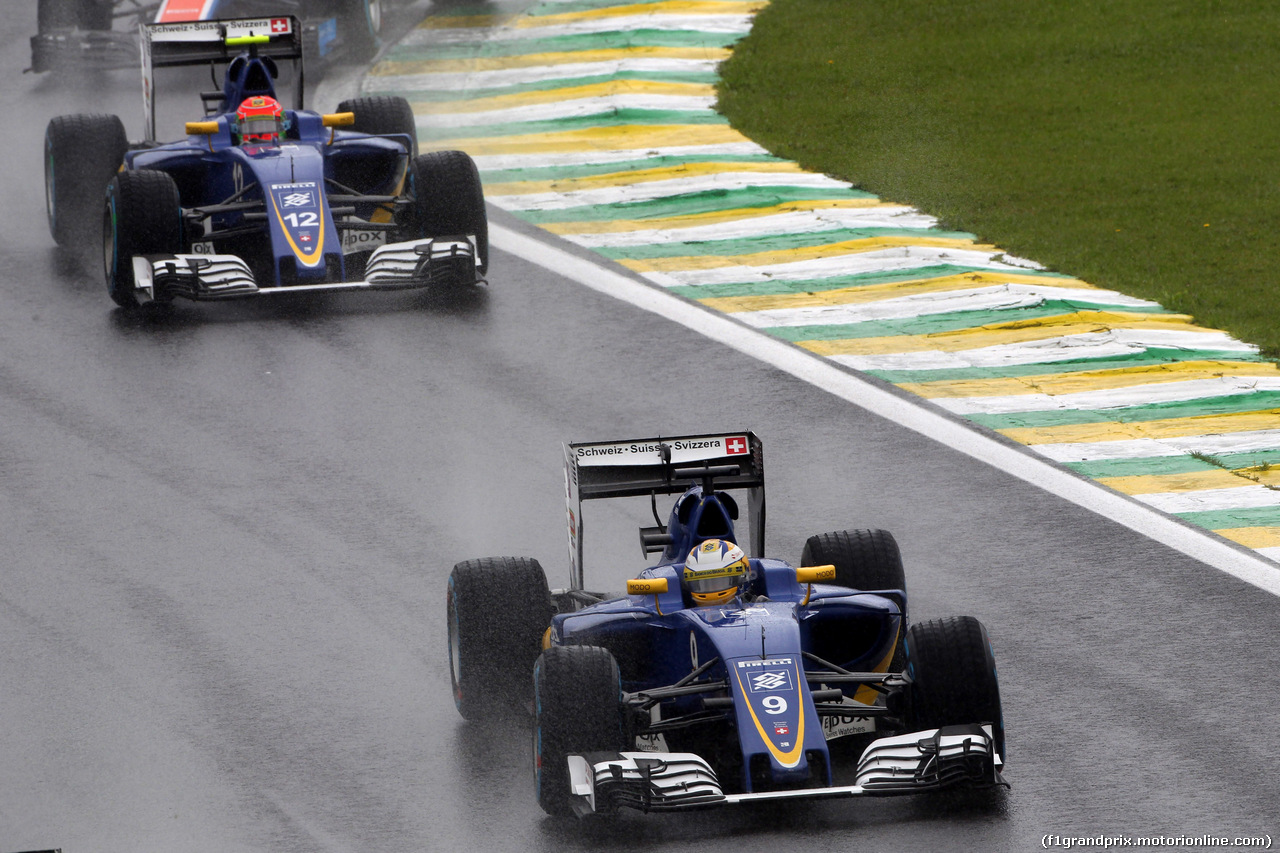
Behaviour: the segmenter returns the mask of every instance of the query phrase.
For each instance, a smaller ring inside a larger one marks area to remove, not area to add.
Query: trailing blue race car
[[[550,814],[610,813],[621,807],[658,811],[766,800],[913,793],[956,786],[1003,787],[1004,731],[994,659],[984,626],[969,616],[908,624],[903,566],[894,537],[884,530],[848,530],[809,537],[799,567],[763,557],[765,508],[762,445],[753,432],[566,445],[566,482],[571,571],[568,589],[550,590],[539,562],[526,558],[488,558],[458,563],[450,576],[447,602],[452,683],[458,710],[471,721],[530,707],[534,714],[534,773],[538,802]],[[583,585],[582,502],[586,499],[649,496],[656,526],[640,528],[641,548],[658,562],[628,582],[625,596],[588,592]],[[737,540],[738,508],[730,490],[747,490],[750,524],[746,544]],[[665,525],[658,519],[657,495],[679,494]],[[862,747],[857,760],[841,743]]]
[[[166,24],[236,18],[291,15],[301,22],[300,36],[309,60],[325,61],[336,56],[370,54],[379,44],[386,8],[394,4],[391,0],[37,0],[38,32],[31,39],[32,71],[43,72],[66,68],[77,70],[130,67],[136,64],[139,50],[137,35],[140,25],[152,23]]]
[[[364,97],[342,102],[334,114],[303,110],[304,79],[299,26],[291,16],[175,24],[150,24],[142,27],[146,139],[131,146],[118,116],[92,114],[55,117],[48,126],[45,141],[46,197],[50,229],[57,244],[74,249],[91,233],[94,246],[101,240],[108,293],[120,306],[167,302],[176,297],[205,300],[308,291],[473,286],[487,270],[488,238],[483,194],[475,163],[462,151],[439,151],[417,155],[416,119],[404,98]],[[187,138],[172,143],[156,143],[153,68],[195,64],[226,68],[221,90],[204,94],[206,117],[186,124]],[[276,98],[277,60],[294,61],[295,109],[284,109]]]

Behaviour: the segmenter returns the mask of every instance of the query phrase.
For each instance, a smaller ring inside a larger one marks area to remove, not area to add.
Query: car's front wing
[[[580,816],[625,807],[648,811],[666,811],[768,800],[827,798],[915,793],[955,786],[986,787],[1007,784],[1001,775],[1002,757],[997,753],[990,725],[963,725],[921,731],[877,739],[865,749],[858,763],[854,785],[734,794],[724,792],[711,766],[697,754],[632,752],[573,755],[568,756],[573,809]]]
[[[31,36],[32,72],[42,72],[66,69],[85,71],[136,67],[139,60],[138,40],[133,34],[119,31],[90,31],[61,28]]]
[[[324,291],[397,290],[420,288],[441,284],[477,284],[477,255],[473,238],[427,239],[389,244],[375,249],[369,257],[363,280],[260,287],[247,263],[239,256],[220,254],[171,254],[134,256],[133,263],[136,299],[139,303],[162,302],[178,297],[199,301],[228,299],[274,294]]]

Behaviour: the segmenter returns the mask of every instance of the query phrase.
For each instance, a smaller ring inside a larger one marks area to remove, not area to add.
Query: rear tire
[[[976,618],[965,616],[931,620],[912,625],[907,636],[907,672],[912,680],[909,691],[907,722],[909,730],[914,731],[952,725],[991,723],[997,752],[1005,759],[1005,736],[995,658],[986,630]]]
[[[416,118],[410,105],[405,98],[397,96],[367,96],[345,100],[338,103],[337,112],[351,112],[355,114],[355,122],[349,129],[357,132],[380,135],[389,134],[407,134],[411,141],[410,156],[416,156],[418,151]]]
[[[415,200],[411,229],[415,238],[474,235],[479,262],[478,271],[482,275],[487,271],[489,251],[487,217],[481,181],[474,161],[464,151],[433,151],[416,157],[411,165]]]
[[[451,680],[456,707],[466,720],[478,720],[526,711],[532,696],[532,672],[542,646],[542,639],[554,610],[543,569],[536,559],[497,556],[455,564],[449,580],[447,607],[448,640]]]
[[[123,124],[117,116],[101,114],[79,114],[54,117],[48,124],[45,136],[45,178],[47,218],[51,234],[58,246],[69,247],[84,243],[86,234],[90,236],[89,246],[94,245],[106,187],[122,164],[129,145]]]
[[[551,646],[540,655],[534,671],[535,717],[533,740],[535,787],[539,804],[549,815],[572,815],[567,759],[569,755],[600,751],[619,752],[627,747],[622,713],[620,676],[616,661],[607,650],[598,646]]]
[[[832,565],[836,567],[836,584],[864,591],[898,589],[906,591],[905,573],[899,549],[895,539],[889,531],[880,529],[863,529],[838,531],[811,536],[805,543],[801,559],[801,566]]]
[[[901,590],[903,594],[900,604],[902,612],[894,653],[889,664],[889,671],[900,672],[906,665],[905,642],[907,615],[905,572],[896,540],[889,531],[881,529],[860,529],[839,531],[811,536],[805,543],[801,559],[801,566],[832,565],[836,566],[836,584],[863,591],[886,590]]]
[[[379,48],[383,19],[383,0],[343,0],[340,6],[339,25],[344,37],[348,39],[355,50],[363,54],[371,54]]]
[[[168,173],[152,170],[138,170],[120,172],[109,184],[103,216],[103,251],[106,282],[109,295],[119,306],[129,308],[137,306],[132,258],[137,255],[158,254],[177,254],[183,250],[181,203],[177,185]]]

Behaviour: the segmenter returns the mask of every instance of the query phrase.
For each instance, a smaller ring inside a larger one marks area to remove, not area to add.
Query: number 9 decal
[[[778,715],[783,714],[787,709],[788,705],[785,699],[780,696],[768,696],[763,699],[761,703],[765,711],[771,714]]]

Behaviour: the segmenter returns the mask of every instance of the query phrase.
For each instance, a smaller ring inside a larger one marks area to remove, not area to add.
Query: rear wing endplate
[[[565,444],[565,478],[568,540],[572,589],[583,589],[583,500],[684,493],[690,486],[713,482],[716,491],[747,489],[750,518],[750,552],[758,558],[764,553],[765,501],[762,441],[751,431],[732,433],[666,437],[610,442]]]
[[[292,15],[166,23],[142,23],[140,27],[146,141],[155,140],[154,69],[159,68],[224,63],[229,63],[251,44],[257,56],[281,60],[292,60],[298,70],[295,97],[298,109],[303,104],[303,82],[301,62],[303,55],[303,35],[299,21]]]

